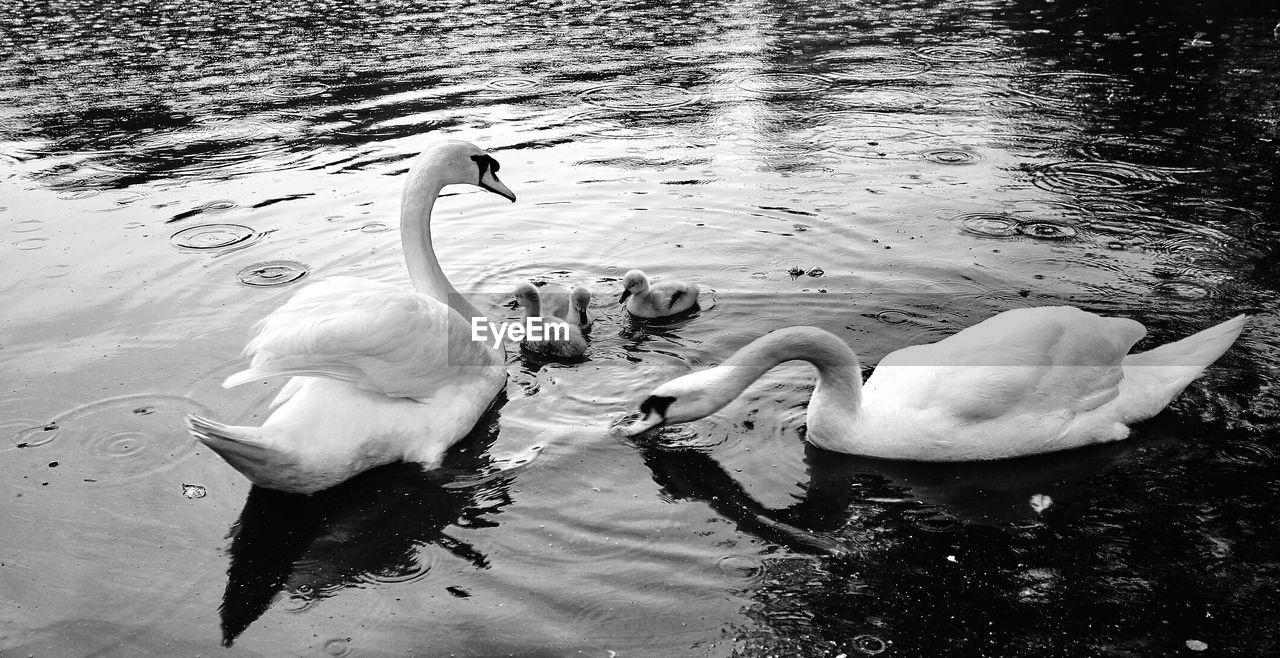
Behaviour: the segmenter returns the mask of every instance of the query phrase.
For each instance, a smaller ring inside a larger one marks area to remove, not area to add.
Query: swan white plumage
[[[224,380],[225,388],[277,376],[291,376],[272,403],[269,416],[261,427],[227,425],[193,415],[187,419],[190,432],[258,486],[296,493],[310,493],[331,487],[369,468],[396,461],[410,461],[438,467],[446,450],[468,433],[506,383],[503,349],[471,338],[471,319],[484,316],[447,281],[432,247],[430,222],[433,205],[446,184],[473,184],[514,201],[516,197],[496,176],[500,164],[481,149],[464,141],[446,141],[427,149],[412,165],[401,198],[401,237],[406,265],[415,290],[353,277],[331,277],[307,286],[259,323],[256,336],[245,348],[252,365]]]
[[[585,310],[590,300],[590,292],[580,286],[568,294],[557,286],[549,291],[541,291],[529,282],[523,282],[517,286],[514,295],[518,305],[524,309],[526,320],[537,319],[542,331],[538,339],[528,337],[522,341],[522,347],[537,354],[559,358],[577,358],[586,353],[587,344],[583,331],[588,322]],[[549,300],[560,313],[554,314],[544,307]]]
[[[619,299],[619,303],[625,303],[627,311],[636,317],[650,319],[674,315],[690,310],[697,304],[699,292],[697,284],[674,280],[651,282],[644,272],[637,270],[630,270],[624,275],[623,282],[624,290]]]
[[[1154,416],[1232,345],[1248,319],[1244,314],[1178,341],[1136,355],[1127,352],[1147,331],[1132,319],[1102,317],[1070,306],[1008,310],[936,343],[903,348],[884,357],[864,386],[856,354],[835,335],[815,327],[792,327],[774,331],[745,346],[719,366],[680,377],[659,386],[639,406],[643,417],[625,430],[633,435],[660,424],[692,421],[720,410],[766,371],[788,360],[805,360],[817,367],[818,379],[807,410],[807,440],[826,450],[881,458],[926,461],[978,461],[1024,456],[1125,439],[1129,433],[1128,425]]]

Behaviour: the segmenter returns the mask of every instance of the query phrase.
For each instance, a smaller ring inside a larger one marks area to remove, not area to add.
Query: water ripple
[[[580,98],[583,102],[606,109],[627,112],[640,112],[672,109],[693,103],[699,100],[699,96],[678,87],[666,85],[643,83],[618,83],[596,87],[580,93]]]
[[[537,87],[539,84],[537,80],[529,78],[517,77],[506,77],[489,80],[485,82],[485,86],[491,89],[507,91],[508,90],[523,90]]]
[[[887,158],[914,159],[922,146],[918,142],[939,137],[936,133],[906,124],[893,122],[888,115],[879,115],[863,112],[831,112],[814,117],[815,121],[830,122],[825,125],[818,125],[814,130],[812,142],[819,147],[830,149],[846,156],[882,159]]]
[[[951,218],[959,221],[961,230],[968,233],[985,237],[1005,238],[1017,235],[1044,240],[1063,240],[1077,237],[1079,233],[1078,229],[1067,223],[1059,221],[1035,220],[1026,220],[1002,213],[964,213]]]
[[[1017,219],[1008,215],[993,213],[970,213],[954,217],[960,221],[960,226],[963,231],[976,235],[987,237],[1010,237],[1018,234],[1019,223]]]
[[[16,221],[10,224],[10,231],[17,233],[27,233],[39,230],[43,227],[43,221],[38,219],[31,219],[27,220]]]
[[[1183,279],[1164,281],[1152,287],[1152,292],[1158,296],[1191,301],[1204,299],[1212,296],[1211,290],[1197,282]]]
[[[717,569],[727,574],[752,582],[760,581],[764,574],[764,562],[757,557],[748,555],[728,555],[719,559],[716,564]]]
[[[906,56],[874,55],[853,55],[838,53],[821,59],[820,63],[831,68],[829,75],[842,80],[857,81],[881,81],[907,79],[919,77],[931,67],[927,62]]]
[[[678,134],[678,130],[672,125],[663,123],[644,121],[637,117],[601,109],[597,109],[575,114],[565,118],[564,125],[571,126],[574,133],[588,137],[605,139],[650,140],[659,141],[671,138]]]
[[[958,44],[947,45],[927,46],[917,49],[916,53],[920,58],[930,61],[952,63],[970,63],[994,61],[1012,58],[1017,53],[1016,49],[1000,45]]]
[[[16,241],[12,244],[19,250],[34,250],[44,248],[49,241],[49,238],[43,237],[33,237],[22,240]]]
[[[872,112],[901,113],[922,110],[936,106],[943,102],[940,98],[915,91],[882,86],[857,87],[854,91],[841,93],[833,98],[833,102],[844,107]]]
[[[285,285],[296,281],[306,276],[309,270],[306,266],[295,261],[279,260],[255,264],[243,269],[237,273],[238,280],[243,284],[255,287],[267,287]]]
[[[77,407],[57,415],[50,422],[19,432],[16,444],[28,449],[40,448],[44,453],[59,445],[67,456],[64,466],[93,476],[94,481],[104,486],[119,485],[146,478],[175,467],[177,463],[195,453],[183,450],[175,452],[177,445],[171,441],[173,428],[182,426],[183,419],[187,413],[209,413],[205,407],[184,396],[148,393],[109,398]]]
[[[1068,194],[1111,195],[1143,194],[1177,182],[1173,178],[1159,171],[1127,163],[1110,161],[1067,161],[1048,164],[1032,170],[1032,181],[1036,186],[1049,191]]]
[[[235,248],[243,248],[255,243],[262,238],[262,234],[249,227],[236,224],[205,224],[186,228],[171,235],[169,240],[179,249],[191,251],[223,251]]]
[[[298,82],[296,83],[289,83],[277,84],[266,88],[265,93],[269,96],[280,98],[301,98],[319,95],[327,92],[330,88],[328,85],[317,82]]]
[[[1231,464],[1250,466],[1270,465],[1275,463],[1279,455],[1276,449],[1251,441],[1237,441],[1226,445],[1218,450],[1215,454],[1217,460]]]
[[[746,91],[759,94],[799,95],[815,93],[829,89],[832,85],[830,81],[822,76],[814,74],[793,72],[761,72],[747,75],[740,79],[736,83],[738,87]]]
[[[884,652],[887,648],[886,642],[876,636],[867,634],[855,636],[851,641],[851,649],[865,655],[877,655]]]
[[[965,165],[974,164],[982,160],[981,155],[965,147],[941,147],[928,150],[922,153],[921,157],[925,160],[939,164],[950,165]]]
[[[1019,233],[1032,238],[1052,240],[1064,239],[1076,237],[1078,233],[1076,229],[1068,225],[1051,222],[1039,221],[1021,222],[1017,228]]]

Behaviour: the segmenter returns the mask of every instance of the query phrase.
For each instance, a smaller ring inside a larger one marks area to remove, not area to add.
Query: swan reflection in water
[[[512,502],[508,491],[514,475],[504,470],[516,464],[503,464],[487,455],[499,429],[496,405],[465,440],[454,446],[440,469],[425,472],[418,464],[396,463],[370,470],[338,486],[308,496],[252,487],[238,521],[230,529],[228,580],[220,609],[223,643],[227,647],[286,593],[288,597],[307,603],[336,595],[345,589],[375,582],[397,582],[421,578],[431,566],[421,555],[424,547],[434,545],[480,569],[488,568],[489,560],[482,552],[447,532],[450,525],[466,528],[497,527],[493,515]]]
[[[704,448],[682,448],[642,440],[637,446],[656,483],[672,498],[703,501],[744,532],[802,554],[860,554],[875,547],[863,546],[857,532],[842,531],[851,519],[898,512],[902,522],[936,527],[959,522],[986,525],[1033,522],[1050,501],[1065,501],[1088,486],[1089,481],[1136,448],[1132,442],[1103,444],[1058,453],[998,461],[941,463],[882,460],[832,452],[804,443],[807,481],[798,483],[797,503],[778,510],[763,506]],[[1047,496],[1039,509],[1032,504],[1034,496]]]

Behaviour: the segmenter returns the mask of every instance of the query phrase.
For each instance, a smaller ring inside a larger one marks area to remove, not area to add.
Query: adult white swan
[[[990,460],[1037,454],[1127,438],[1130,424],[1154,416],[1232,345],[1246,323],[1244,314],[1178,341],[1139,354],[1127,352],[1146,332],[1135,320],[1103,317],[1072,307],[1043,307],[1006,311],[934,344],[906,347],[884,357],[864,386],[856,355],[835,335],[815,327],[792,327],[775,331],[745,346],[719,366],[682,376],[659,386],[639,405],[643,417],[625,430],[633,435],[660,424],[685,422],[704,417],[724,407],[765,372],[784,361],[805,360],[817,367],[818,381],[807,410],[807,439],[818,447],[839,452],[891,459],[930,461]]]
[[[516,196],[497,178],[499,162],[471,143],[450,140],[430,147],[412,165],[401,199],[401,237],[407,269],[416,291],[354,277],[332,277],[305,287],[260,323],[257,336],[245,347],[252,365],[224,380],[224,388],[277,376],[291,376],[271,405],[270,414],[261,427],[226,425],[193,415],[187,417],[190,432],[258,486],[307,494],[331,487],[367,469],[395,461],[415,461],[427,467],[438,467],[447,449],[467,434],[506,383],[503,348],[472,340],[471,318],[483,315],[455,290],[442,271],[432,247],[430,220],[433,206],[443,187],[450,184],[473,184],[514,201]]]

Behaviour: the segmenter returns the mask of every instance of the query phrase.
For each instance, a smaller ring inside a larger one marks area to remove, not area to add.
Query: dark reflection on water
[[[230,646],[239,635],[283,597],[283,605],[293,613],[302,612],[323,599],[339,595],[344,589],[413,582],[426,578],[433,561],[427,547],[435,547],[482,570],[490,566],[489,558],[476,548],[449,535],[447,527],[488,528],[499,526],[492,518],[513,501],[508,492],[512,476],[486,477],[481,484],[441,487],[447,474],[475,476],[493,468],[485,453],[499,430],[496,411],[481,419],[478,429],[452,449],[440,471],[428,472],[413,464],[394,464],[369,471],[334,488],[311,495],[291,494],[253,487],[230,534],[228,580],[220,609],[224,646]]]
[[[1271,586],[1280,573],[1271,557],[1246,568],[1241,562],[1278,554],[1274,500],[1280,471],[1272,458],[1244,457],[1242,448],[1214,460],[1211,446],[1175,445],[1157,420],[1132,443],[1082,449],[1063,454],[983,464],[919,464],[856,458],[805,447],[806,480],[797,484],[796,503],[774,510],[759,503],[710,455],[701,450],[639,446],[646,464],[668,496],[704,502],[749,534],[795,553],[765,559],[763,574],[747,590],[756,603],[747,613],[760,624],[737,635],[749,653],[808,652],[819,646],[850,655],[866,654],[866,633],[905,655],[1174,655],[1186,650],[1186,641],[1209,637],[1220,655],[1272,655],[1280,636],[1269,615],[1280,601]],[[1214,426],[1198,426],[1192,433],[1218,434]],[[1240,432],[1214,440],[1248,441]],[[1187,453],[1170,464],[1165,458],[1170,453]]]

